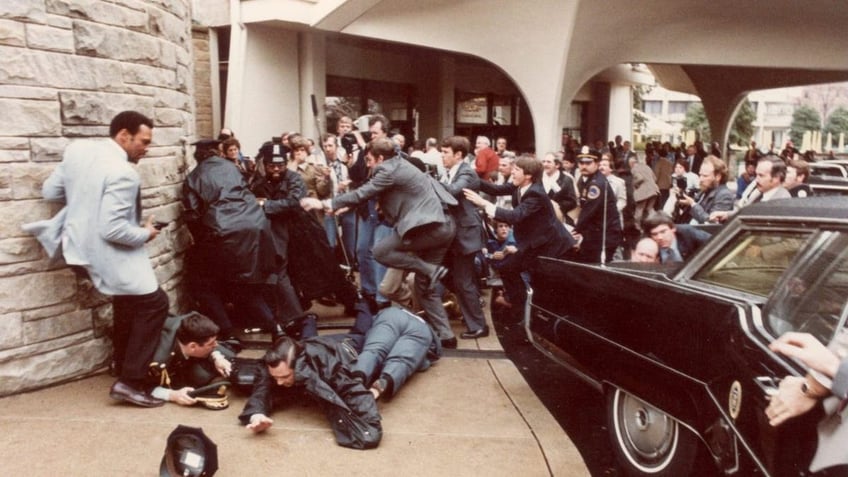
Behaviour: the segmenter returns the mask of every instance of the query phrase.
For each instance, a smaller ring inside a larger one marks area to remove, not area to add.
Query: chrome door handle
[[[771,376],[762,376],[754,378],[755,383],[765,395],[769,397],[777,395],[778,391],[779,383],[779,378],[775,378]]]

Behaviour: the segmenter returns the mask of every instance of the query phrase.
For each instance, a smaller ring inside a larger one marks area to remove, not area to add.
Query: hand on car
[[[789,357],[797,359],[810,368],[823,374],[828,377],[832,378],[837,373],[840,363],[839,357],[812,335],[808,333],[787,332],[769,345],[771,350]]]
[[[802,385],[806,382],[805,378],[793,376],[789,376],[781,380],[778,390],[778,393],[770,398],[770,403],[765,412],[771,426],[777,426],[789,419],[806,413],[816,405],[817,399],[806,395],[802,390]]]
[[[710,214],[709,218],[709,222],[714,223],[723,223],[728,220],[729,215],[729,211],[715,211]]]

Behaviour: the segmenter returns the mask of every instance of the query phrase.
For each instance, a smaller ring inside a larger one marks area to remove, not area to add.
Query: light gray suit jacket
[[[55,239],[60,236],[62,251],[67,264],[83,266],[87,270],[96,288],[102,293],[110,295],[140,295],[152,293],[159,287],[144,245],[151,233],[140,225],[140,177],[128,162],[126,153],[114,140],[77,140],[65,150],[63,159],[43,185],[42,192],[45,199],[66,202],[66,207],[51,220],[29,225],[29,229],[43,242],[48,240],[47,250],[55,249]]]
[[[830,386],[833,395],[823,401],[825,416],[818,426],[818,444],[815,455],[810,466],[811,471],[816,472],[828,467],[848,464],[848,421],[848,412],[838,413],[839,407],[842,400],[848,399],[848,358],[844,357],[848,351],[848,331],[842,329],[828,346],[830,350],[843,357],[839,369]]]

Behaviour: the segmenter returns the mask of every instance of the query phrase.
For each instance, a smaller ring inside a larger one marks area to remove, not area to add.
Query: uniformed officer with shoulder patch
[[[612,261],[616,248],[620,245],[622,238],[622,229],[616,205],[616,196],[604,175],[599,170],[599,156],[585,145],[577,157],[579,169],[581,175],[578,184],[579,203],[581,208],[575,227],[572,233],[579,242],[579,252],[577,256],[577,260],[584,263],[598,263]]]

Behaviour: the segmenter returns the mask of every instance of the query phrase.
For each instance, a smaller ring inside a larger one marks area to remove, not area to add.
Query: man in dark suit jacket
[[[442,157],[446,172],[443,183],[452,196],[460,203],[451,209],[457,225],[457,232],[448,254],[447,262],[452,278],[453,288],[468,330],[460,335],[464,339],[473,339],[488,336],[489,332],[480,301],[480,293],[474,271],[474,256],[485,246],[482,222],[476,207],[464,197],[463,189],[478,190],[481,182],[474,169],[463,161],[471,145],[465,137],[452,136],[442,141],[441,146]]]
[[[322,207],[328,210],[346,209],[376,197],[383,217],[393,228],[391,233],[373,246],[373,255],[376,260],[387,267],[415,272],[415,288],[418,296],[431,294],[439,280],[446,274],[447,270],[441,263],[456,233],[455,223],[443,204],[456,205],[457,201],[451,196],[435,181],[395,153],[395,146],[389,139],[381,138],[371,141],[366,147],[366,158],[373,171],[371,178],[357,189],[324,201],[311,198],[302,198],[301,205],[308,210]],[[453,333],[447,323],[433,322],[441,340],[454,339]]]
[[[519,249],[510,265],[500,269],[510,304],[517,313],[521,311],[526,300],[526,288],[519,273],[533,269],[538,256],[563,257],[575,246],[575,241],[556,217],[550,200],[541,184],[542,164],[537,158],[527,155],[521,155],[514,164],[510,184],[497,185],[481,181],[480,191],[495,196],[512,194],[513,210],[501,208],[485,200],[477,193],[469,189],[464,190],[466,198],[477,206],[483,208],[490,217],[513,225],[513,233]]]
[[[656,242],[660,250],[660,263],[666,263],[683,262],[705,243],[710,239],[711,235],[704,231],[689,225],[681,224],[675,225],[671,215],[661,211],[655,211],[643,221],[643,230]]]

